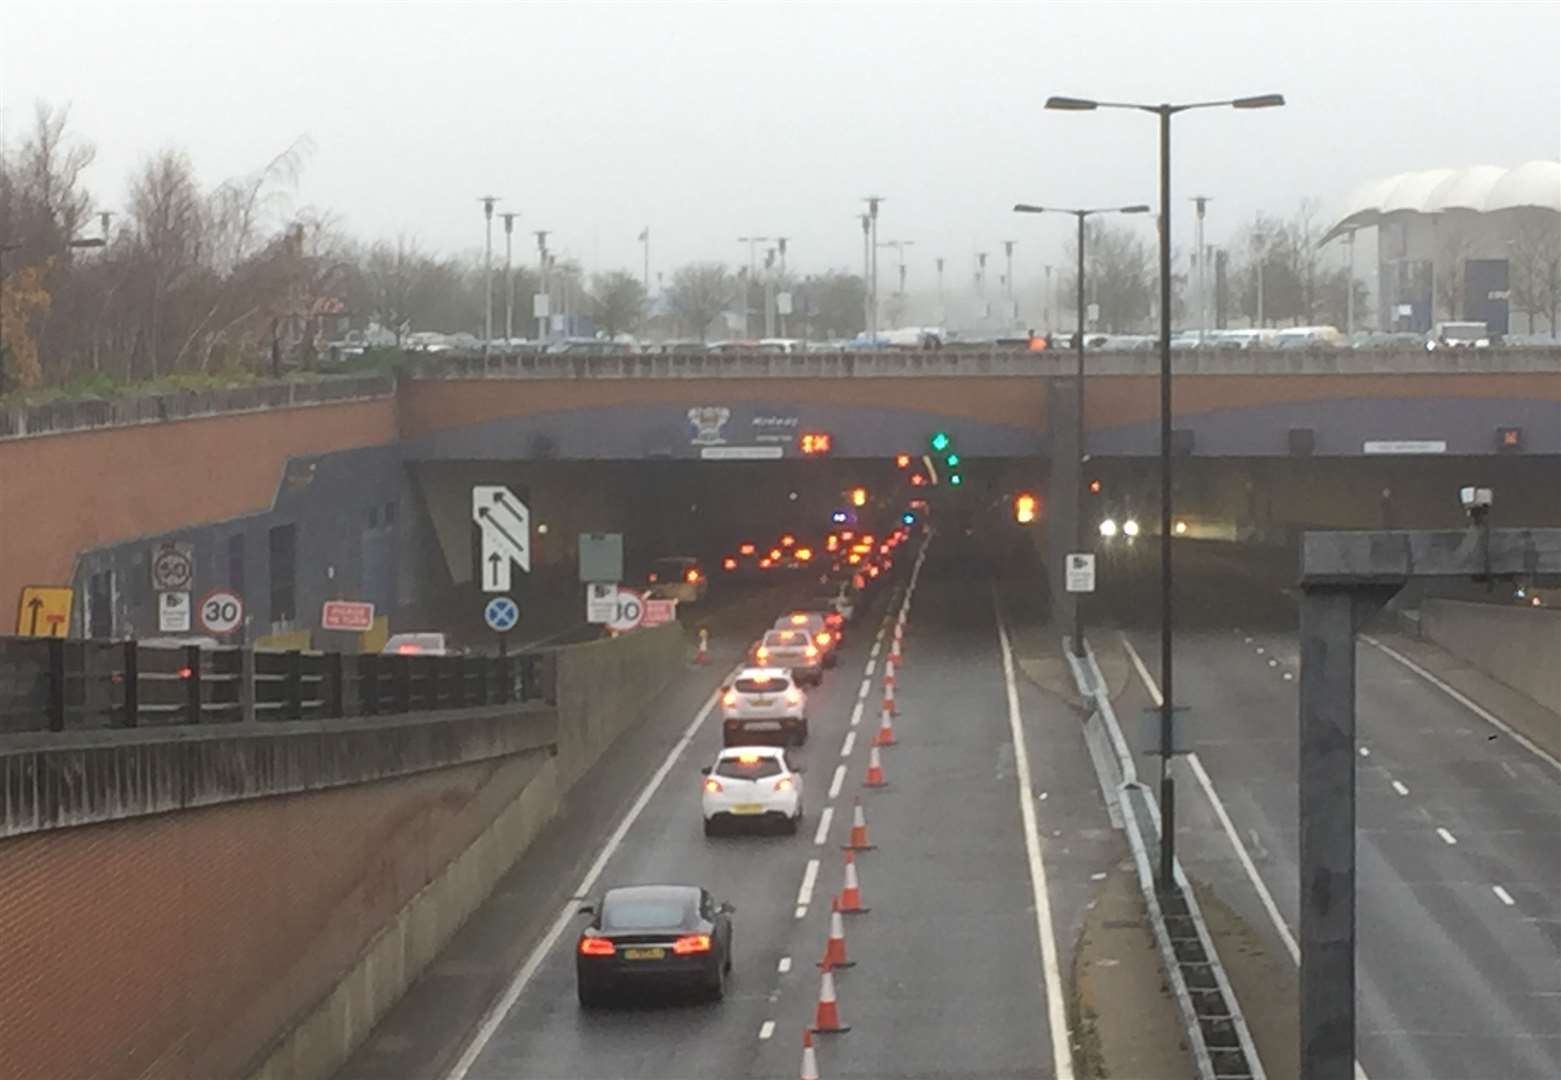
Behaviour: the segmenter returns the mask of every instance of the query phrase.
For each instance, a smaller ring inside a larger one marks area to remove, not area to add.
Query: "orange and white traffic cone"
[[[843,888],[837,903],[838,909],[844,915],[864,914],[871,910],[861,904],[861,890],[856,870],[853,852],[847,851],[845,855],[845,878]]]
[[[803,1051],[800,1080],[819,1080],[820,1075],[818,1069],[816,1054],[813,1043],[811,1029],[804,1028],[803,1035]]]
[[[695,663],[701,665],[706,665],[709,661],[708,651],[709,639],[709,629],[701,628],[698,635],[698,646],[695,659]]]
[[[823,958],[818,966],[827,972],[837,968],[848,968],[854,966],[854,962],[848,961],[844,933],[844,926],[837,897],[832,902],[830,921],[830,929]]]
[[[897,745],[892,724],[892,711],[884,708],[881,712],[881,721],[871,743],[875,747],[884,747]]]
[[[879,748],[876,742],[870,748],[869,759],[864,786],[871,788],[883,788],[888,784],[879,753]]]
[[[895,657],[891,652],[891,656],[886,661],[884,669],[883,680],[885,686],[894,686],[896,681],[895,661]]]
[[[811,1031],[818,1033],[841,1033],[849,1031],[851,1027],[841,1024],[832,972],[826,968],[822,974],[815,1023]]]
[[[853,821],[850,831],[848,844],[844,846],[844,850],[855,851],[874,850],[876,846],[869,842],[868,833],[864,812],[860,798],[856,798],[853,810]]]
[[[897,715],[897,709],[895,703],[895,687],[891,684],[884,685],[881,707],[883,711],[893,715]]]

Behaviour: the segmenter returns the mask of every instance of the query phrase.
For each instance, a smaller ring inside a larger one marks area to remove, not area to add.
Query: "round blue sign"
[[[515,626],[519,618],[519,609],[514,600],[507,596],[497,596],[488,601],[484,611],[484,616],[487,626],[497,632],[507,632]]]

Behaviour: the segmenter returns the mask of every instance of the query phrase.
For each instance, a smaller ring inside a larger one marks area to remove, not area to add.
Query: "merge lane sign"
[[[65,638],[68,634],[70,613],[73,599],[73,589],[69,587],[45,586],[26,586],[21,591],[16,632],[20,636]]]
[[[511,565],[518,565],[522,571],[530,573],[530,532],[529,509],[511,490],[502,485],[473,485],[472,490],[472,520],[479,527],[481,538],[481,565],[478,569],[483,591],[489,593],[505,593],[511,591]]]

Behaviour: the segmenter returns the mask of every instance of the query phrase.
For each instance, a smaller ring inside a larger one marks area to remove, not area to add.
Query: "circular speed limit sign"
[[[225,590],[216,590],[206,595],[199,604],[198,615],[201,626],[209,633],[216,635],[225,635],[231,633],[243,624],[244,608],[242,598],[235,593]]]
[[[644,601],[641,595],[633,590],[619,588],[612,617],[607,624],[611,630],[621,633],[631,631],[639,627],[644,617]]]

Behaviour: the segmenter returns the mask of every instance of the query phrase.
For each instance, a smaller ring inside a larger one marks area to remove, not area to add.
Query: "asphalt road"
[[[1371,1080],[1552,1080],[1561,1075],[1561,772],[1368,643],[1362,643],[1358,663],[1358,1060]],[[1280,936],[1236,850],[1240,843],[1291,934],[1298,925],[1297,818],[1297,638],[1288,630],[1229,626],[1222,630],[1192,629],[1176,637],[1176,703],[1187,706],[1196,754],[1237,835],[1231,838],[1190,760],[1178,764],[1178,845],[1188,871],[1210,882],[1256,928]],[[1117,706],[1129,741],[1142,750],[1137,716],[1152,700],[1136,677]],[[1129,637],[1151,674],[1158,675],[1158,636],[1135,630]],[[1141,758],[1146,779],[1158,773],[1154,759]]]
[[[556,938],[516,961],[507,1007],[494,1010],[469,1044],[467,1077],[586,1080],[796,1077],[802,1029],[813,1021],[831,897],[842,887],[842,851],[854,799],[861,797],[875,849],[857,857],[867,914],[846,920],[847,948],[855,967],[836,974],[840,1013],[852,1031],[818,1040],[823,1076],[965,1079],[1071,1076],[1062,988],[1073,941],[1095,882],[1108,868],[1116,851],[1074,714],[1006,673],[999,627],[999,590],[950,543],[943,558],[929,562],[912,599],[898,689],[897,745],[881,752],[890,786],[874,791],[862,787],[892,626],[881,606],[854,627],[839,665],[810,696],[811,741],[805,750],[807,819],[798,836],[704,837],[700,828],[698,767],[712,759],[719,742],[718,722],[691,705],[682,740],[641,760],[634,789],[664,763],[669,769],[606,858],[600,883],[681,880],[703,883],[735,906],[735,971],[724,1002],[652,1002],[619,1010],[585,1012],[576,1005],[572,953],[578,924],[571,922]],[[582,863],[601,852],[601,830],[574,832]],[[1021,756],[1029,769],[1030,836],[1021,809]],[[1017,706],[1025,752],[1015,746],[1009,702]]]

